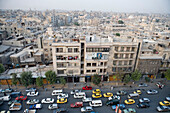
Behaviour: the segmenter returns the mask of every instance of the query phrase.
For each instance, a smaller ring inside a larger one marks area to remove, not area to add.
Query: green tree
[[[116,33],[116,36],[120,36],[120,33]]]
[[[6,70],[5,69],[3,65],[4,64],[0,64],[0,73],[2,73]]]
[[[120,21],[119,19],[118,24],[124,24],[124,23],[121,19]]]
[[[54,73],[51,69],[49,72],[48,70],[45,74],[47,80],[51,85],[55,83],[56,81],[56,76],[55,71]]]
[[[139,81],[142,75],[138,70],[135,70],[132,74],[131,76],[132,80],[137,81]]]
[[[65,87],[66,81],[64,78],[65,77],[60,77],[60,83],[64,85]]]
[[[148,82],[150,82],[150,78],[149,77],[145,77],[145,81]]]
[[[75,22],[74,25],[79,26],[81,25],[77,22]]]
[[[23,72],[21,75],[21,81],[23,85],[27,88],[28,86],[32,84],[33,80],[32,79],[32,74],[29,70],[29,72]]]
[[[40,87],[44,86],[43,85],[43,78],[42,77],[38,77],[37,79],[36,77],[36,85]]]
[[[130,75],[128,74],[129,75],[125,75],[124,80],[125,83],[129,83],[131,79]]]
[[[17,74],[15,73],[13,74],[12,75],[12,84],[16,86],[18,82]]]
[[[170,69],[169,69],[163,74],[165,74],[165,78],[168,80],[170,80]]]
[[[94,82],[92,83],[98,86],[100,84],[101,80],[101,76],[100,76],[96,74],[93,76],[92,82]]]

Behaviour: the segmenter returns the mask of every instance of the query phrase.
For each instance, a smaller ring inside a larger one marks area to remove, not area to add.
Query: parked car
[[[34,92],[29,92],[28,91],[27,96],[38,96],[39,92],[38,94],[38,91],[32,91]]]
[[[93,93],[101,93],[101,90],[100,89],[96,89],[91,92]]]
[[[39,100],[37,99],[33,99],[29,100],[25,103],[28,104],[38,104],[39,102]]]
[[[3,99],[0,99],[0,105],[4,104],[3,103]]]
[[[11,106],[9,108],[9,110],[17,110],[15,111],[21,110],[22,107],[21,103],[15,103],[11,104]]]
[[[120,96],[114,95],[110,97],[109,96],[108,100],[112,100],[115,99],[120,100]]]
[[[67,98],[61,98],[57,100],[57,103],[60,104],[67,103]]]
[[[103,96],[106,97],[112,97],[113,95],[113,93],[107,92],[108,93],[104,93]]]
[[[81,88],[83,89],[81,90],[92,90],[92,87],[90,86],[86,86]]]
[[[113,110],[117,109],[115,108],[118,107],[122,110],[126,108],[124,104],[116,104],[118,105],[113,105],[112,108]]]
[[[30,105],[29,109],[41,109],[42,107],[42,105],[40,104],[33,104],[35,105]]]
[[[83,107],[83,102],[78,102],[70,104],[70,107],[73,108]]]
[[[135,106],[138,108],[147,108],[151,106],[147,103],[139,103]]]
[[[159,92],[156,90],[150,89],[152,90],[148,90],[147,93],[148,94],[157,94]]]
[[[52,98],[44,98],[46,99],[42,99],[41,103],[54,103],[54,99]]]
[[[119,100],[108,100],[106,103],[107,107],[109,105],[115,105],[119,104]]]
[[[103,95],[99,93],[96,93],[92,94],[92,97],[95,98],[101,98],[102,96]]]
[[[1,100],[6,101],[10,101],[11,100],[11,96],[9,95],[5,96],[0,97]]]
[[[25,92],[33,92],[38,90],[35,88],[29,88],[25,90],[27,91]]]
[[[142,94],[142,91],[139,89],[138,89],[134,91],[134,95],[136,92],[138,94]]]
[[[123,102],[126,104],[134,104],[135,102],[135,100],[133,99],[128,99]]]
[[[2,91],[2,93],[6,92],[4,93],[10,93],[14,91],[13,89],[9,88],[6,89]]]
[[[133,108],[126,108],[128,109],[124,109],[123,112],[124,113],[136,113],[136,110]]]
[[[149,103],[150,101],[150,99],[146,98],[141,98],[140,100],[139,98],[139,103]]]
[[[69,93],[72,95],[74,95],[76,93],[81,92],[81,90],[73,90]]]
[[[68,113],[68,110],[65,108],[59,108],[55,110],[54,109],[53,113]]]
[[[21,100],[11,100],[13,101],[9,101],[8,104],[9,105],[13,104],[14,103],[21,103]]]
[[[9,95],[13,98],[15,98],[19,96],[22,96],[21,92],[13,92]]]
[[[64,93],[60,94],[57,96],[57,99],[64,98],[68,98],[68,94]]]
[[[58,104],[50,104],[48,107],[49,110],[57,109],[58,108]]]
[[[103,105],[102,102],[102,100],[94,100],[90,102],[89,101],[89,105],[94,107],[98,107]]]
[[[146,87],[149,86],[145,83],[141,83],[140,82],[139,87]]]
[[[27,96],[18,96],[20,97],[16,97],[15,100],[27,100]]]
[[[162,101],[158,103],[162,106],[170,106],[170,102],[168,101]]]
[[[162,89],[164,86],[162,83],[158,82],[156,84],[157,87]]]
[[[92,98],[91,97],[87,98],[88,97],[83,97],[82,100],[84,102],[91,102],[92,100]]]
[[[10,113],[10,111],[6,110],[8,111],[4,110],[0,112],[1,113]]]
[[[120,96],[121,95],[126,95],[128,93],[122,90],[121,91],[117,91],[116,94]]]
[[[85,92],[79,92],[74,94],[74,98],[83,98],[87,95],[86,94]]]
[[[87,107],[82,107],[81,110],[81,112],[88,112],[93,111],[93,108],[90,106],[85,106]]]
[[[170,101],[170,97],[168,97],[164,98],[168,101]]]
[[[166,106],[158,106],[157,109],[158,112],[166,112],[170,111],[170,107]]]
[[[30,109],[32,110],[26,109],[25,109],[23,113],[36,113],[36,109]]]
[[[58,96],[58,95],[63,93],[63,92],[62,88],[61,90],[53,90],[52,95],[54,96]]]

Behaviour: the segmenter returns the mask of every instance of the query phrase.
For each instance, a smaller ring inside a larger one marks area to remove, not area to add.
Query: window
[[[127,65],[127,61],[124,61],[124,65]]]
[[[116,65],[117,61],[113,61],[113,65]]]
[[[114,54],[114,58],[117,59],[118,58],[118,54],[116,54],[118,53]]]
[[[63,52],[63,48],[56,48],[56,52]]]
[[[114,72],[116,72],[116,67],[113,67],[112,70]]]
[[[128,46],[126,51],[130,51],[130,46],[129,48]]]
[[[145,52],[142,52],[143,55]]]
[[[103,62],[101,62],[100,65],[103,66]]]
[[[64,70],[57,70],[57,73],[60,74],[64,74]]]
[[[135,51],[135,47],[132,47],[132,51]]]
[[[74,52],[78,52],[78,48],[74,48]]]
[[[119,61],[119,65],[122,65],[122,61]]]
[[[92,63],[92,66],[96,66],[96,63]]]
[[[100,69],[100,73],[102,73],[102,69]]]
[[[129,63],[129,65],[132,65],[132,60],[130,60]]]
[[[118,47],[115,47],[115,51],[118,51]]]
[[[92,71],[90,70],[86,70],[87,73],[90,73]]]
[[[132,55],[131,53],[130,58],[133,58],[133,54]]]
[[[125,54],[125,58],[129,58],[129,54]]]
[[[72,52],[72,48],[68,48],[68,51],[69,53]]]
[[[124,51],[124,47],[121,47],[121,51]]]
[[[123,54],[120,54],[120,58],[122,59],[123,58]]]
[[[92,72],[96,72],[96,70],[92,70]]]
[[[91,64],[91,63],[87,63],[87,67],[92,65]]]

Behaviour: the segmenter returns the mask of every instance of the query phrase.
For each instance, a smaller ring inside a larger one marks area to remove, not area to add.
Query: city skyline
[[[27,1],[29,0],[1,0],[0,3],[0,9],[17,9],[30,10],[28,9],[37,10],[55,9],[62,10],[77,10],[96,11],[104,11],[121,12],[132,13],[136,12],[143,13],[168,13],[168,15],[170,11],[170,7],[168,7],[168,4],[170,4],[170,1],[168,0],[127,0],[121,0],[117,1],[113,0],[97,1],[98,0],[89,1],[91,0],[64,0],[60,1],[56,0],[34,0],[36,1],[31,0]]]

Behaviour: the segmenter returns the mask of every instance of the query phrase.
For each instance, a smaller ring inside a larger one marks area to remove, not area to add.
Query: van
[[[90,102],[89,101],[89,105],[95,107],[102,106],[102,101],[100,100],[94,100]]]
[[[74,94],[74,98],[84,98],[86,96],[85,92],[79,92]]]
[[[63,92],[62,88],[61,90],[53,90],[52,95],[55,96],[56,96],[63,93]]]
[[[139,94],[137,93],[133,93],[135,94],[130,94],[129,93],[128,98],[138,98],[139,96]]]
[[[1,99],[4,101],[9,101],[11,98],[11,96],[9,95],[1,97],[0,98]]]
[[[22,96],[21,92],[13,92],[9,95],[13,98],[15,98],[19,96]]]

